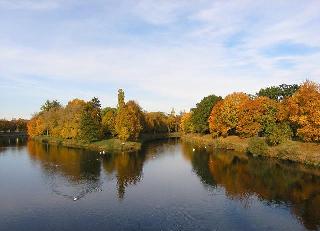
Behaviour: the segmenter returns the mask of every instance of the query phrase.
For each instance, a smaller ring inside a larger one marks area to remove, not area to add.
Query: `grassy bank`
[[[48,143],[54,145],[60,145],[65,147],[74,148],[93,150],[97,151],[101,151],[103,150],[107,152],[120,151],[136,151],[140,149],[141,147],[141,143],[139,142],[122,142],[121,140],[113,138],[103,140],[90,143],[84,143],[79,141],[57,138],[45,136],[37,136],[32,139],[38,142]]]
[[[142,143],[150,141],[155,140],[180,137],[180,133],[165,133],[163,134],[142,134],[140,138],[137,142],[133,142],[129,141],[124,142],[118,139],[114,138],[105,139],[103,140],[90,143],[84,143],[80,141],[67,139],[57,138],[45,136],[37,136],[32,139],[39,142],[48,143],[54,145],[60,145],[66,147],[72,148],[76,148],[92,150],[101,151],[103,150],[107,152],[122,151],[136,151],[140,150]]]
[[[255,155],[277,158],[283,160],[288,160],[305,164],[317,166],[320,166],[320,144],[316,143],[308,143],[297,141],[288,141],[277,146],[269,146],[265,143],[263,138],[258,138],[260,144],[253,148],[248,148],[252,145],[251,138],[241,138],[237,136],[231,136],[224,138],[220,137],[215,139],[210,135],[188,134],[182,136],[182,140],[186,142],[201,146],[209,146],[215,148],[226,149],[238,151],[243,152],[248,152],[248,149],[250,149],[252,154]]]

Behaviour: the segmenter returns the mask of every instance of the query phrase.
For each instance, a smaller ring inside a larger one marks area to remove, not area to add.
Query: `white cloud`
[[[279,42],[287,40],[312,46],[320,46],[318,14],[319,1],[310,1],[306,4],[299,1],[270,1],[266,4],[254,0],[232,1],[160,1],[142,0],[135,2],[122,1],[117,9],[112,10],[112,5],[102,1],[98,3],[106,6],[105,14],[93,14],[88,17],[72,17],[71,11],[67,21],[59,21],[61,25],[52,35],[58,42],[53,46],[44,47],[19,43],[14,40],[9,43],[3,43],[0,47],[0,78],[11,78],[13,84],[20,86],[21,91],[25,85],[45,92],[45,97],[58,98],[65,102],[72,97],[82,97],[99,96],[108,104],[115,105],[115,93],[85,87],[77,89],[66,86],[54,90],[50,85],[50,80],[70,82],[89,82],[98,86],[127,87],[128,96],[138,100],[146,110],[160,110],[169,111],[171,107],[176,107],[177,111],[192,108],[198,100],[209,94],[225,95],[233,91],[242,91],[253,93],[262,87],[275,84],[299,82],[307,78],[320,81],[320,72],[318,66],[319,52],[305,56],[295,56],[267,57],[263,55],[262,50]],[[138,37],[132,36],[120,28],[123,22],[134,24],[137,18],[149,24],[155,25],[152,39],[145,39],[142,34]],[[64,6],[62,1],[43,1],[42,5],[34,1],[0,1],[0,6],[34,9],[58,9]],[[242,34],[241,43],[235,40],[235,46],[227,47],[225,42],[238,33]],[[283,59],[294,63],[291,68],[282,68],[278,65]],[[120,40],[116,43],[105,41],[105,36]],[[33,81],[33,76],[43,76],[43,81]],[[36,98],[37,92],[28,89],[28,94]],[[7,90],[8,86],[0,83],[1,89]],[[179,25],[185,21],[189,22],[191,26]],[[10,40],[10,38],[2,34],[2,39]],[[163,30],[156,31],[159,25]],[[32,24],[29,32],[32,33]]]

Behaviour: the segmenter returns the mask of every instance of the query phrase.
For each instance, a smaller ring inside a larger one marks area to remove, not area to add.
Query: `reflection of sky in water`
[[[73,149],[60,148],[29,142],[27,146],[4,148],[0,154],[0,178],[1,186],[0,195],[1,201],[0,214],[1,218],[0,225],[5,230],[40,229],[44,230],[71,229],[83,230],[92,229],[121,229],[138,230],[142,228],[149,230],[169,229],[174,230],[202,230],[213,229],[228,230],[232,229],[241,230],[298,230],[319,228],[320,206],[320,170],[310,169],[300,165],[286,164],[273,160],[252,159],[244,154],[216,152],[211,154],[197,148],[194,153],[191,146],[172,141],[151,143],[138,153],[118,153],[101,156],[96,153]],[[72,200],[77,196],[77,201]]]

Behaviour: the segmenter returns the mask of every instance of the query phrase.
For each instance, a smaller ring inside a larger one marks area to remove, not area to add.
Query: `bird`
[[[101,155],[102,153],[100,150],[99,154]]]
[[[73,197],[73,201],[75,201],[79,199],[77,197]]]
[[[105,151],[102,151],[103,154],[105,154]]]
[[[205,150],[207,148],[205,145]]]
[[[195,151],[195,148],[193,148],[193,151]]]

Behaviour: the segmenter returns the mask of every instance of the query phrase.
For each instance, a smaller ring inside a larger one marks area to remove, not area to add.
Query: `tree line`
[[[193,108],[182,116],[180,126],[182,133],[195,133],[206,134],[210,133],[214,137],[236,135],[243,137],[265,137],[266,141],[269,145],[277,145],[289,139],[303,140],[309,142],[318,142],[320,139],[320,85],[311,81],[306,81],[300,85],[296,84],[290,85],[283,84],[279,86],[275,86],[262,89],[254,95],[246,94],[242,92],[235,92],[223,98],[219,96],[211,95],[204,98]]]
[[[97,141],[106,138],[114,137],[125,141],[129,140],[136,141],[142,133],[164,133],[177,132],[179,129],[181,115],[176,115],[173,109],[170,115],[162,112],[147,112],[142,109],[137,102],[130,100],[125,103],[125,94],[123,90],[119,88],[118,95],[118,103],[116,108],[108,107],[102,108],[99,99],[95,97],[89,101],[85,101],[80,99],[74,99],[68,102],[66,106],[61,105],[57,100],[52,101],[48,100],[41,106],[40,111],[34,115],[28,123],[28,134],[32,137],[42,135],[66,139],[72,139],[87,142]]]
[[[20,119],[5,120],[7,119],[0,119],[0,132],[25,132],[27,129],[27,120],[18,118]]]

